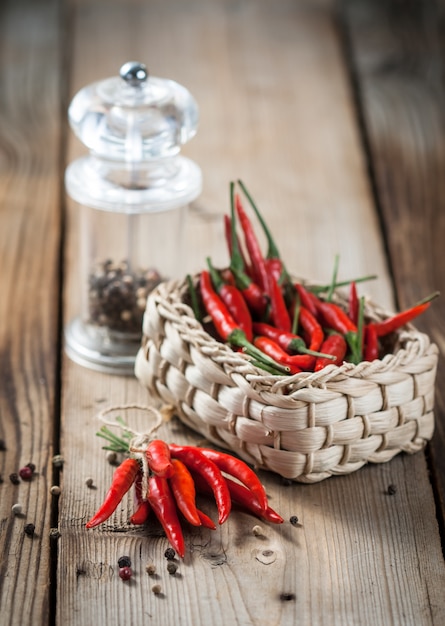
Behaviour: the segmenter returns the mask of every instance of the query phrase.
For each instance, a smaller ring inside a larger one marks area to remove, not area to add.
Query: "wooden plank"
[[[90,372],[64,360],[62,449],[65,459],[60,515],[57,623],[144,623],[149,619],[161,624],[277,624],[282,623],[339,624],[442,624],[445,610],[442,594],[445,574],[424,455],[397,458],[390,464],[365,468],[357,473],[313,485],[284,486],[277,476],[261,473],[273,506],[287,521],[280,528],[261,524],[264,536],[253,536],[254,519],[236,511],[225,525],[214,532],[186,531],[187,555],[175,576],[167,575],[163,553],[168,544],[157,529],[132,530],[127,523],[132,501],[126,500],[104,527],[87,532],[83,525],[98,506],[113,474],[94,435],[98,427],[97,416],[102,407],[150,401],[137,381]],[[200,133],[184,151],[203,166],[205,186],[188,219],[188,268],[199,269],[210,252],[217,262],[226,259],[222,234],[222,215],[228,208],[228,180],[241,176],[259,201],[290,266],[302,275],[329,281],[335,252],[342,253],[341,273],[346,276],[377,272],[381,279],[368,287],[383,305],[391,305],[392,296],[350,92],[331,8],[323,4],[248,1],[240,3],[161,0],[143,4],[114,1],[76,4],[72,22],[74,41],[71,93],[90,81],[116,74],[123,61],[134,58],[147,62],[154,74],[174,78],[192,90],[202,108]],[[69,230],[67,317],[74,311],[75,231]],[[171,441],[196,443],[201,439],[174,420],[164,425],[160,435]],[[129,585],[117,576],[117,557],[129,553],[136,574]],[[144,572],[147,561],[154,561],[158,574],[153,579]],[[399,486],[395,498],[385,494],[390,482]],[[70,159],[81,151],[75,141],[69,148]],[[85,486],[85,478],[91,475],[97,488],[90,490]],[[139,429],[144,428],[143,415],[132,416]],[[153,583],[161,584],[162,595],[152,594]],[[287,520],[295,514],[301,522],[295,527]],[[212,504],[202,501],[206,511],[214,516]]]
[[[0,590],[1,620],[4,624],[19,624],[48,622],[50,611],[50,527],[52,511],[51,485],[54,424],[57,398],[59,252],[61,231],[59,146],[60,142],[59,104],[60,96],[59,6],[50,0],[37,3],[25,1],[2,3],[0,29],[0,288],[0,437],[6,443],[6,452],[0,452],[0,472],[3,478],[0,488]],[[29,462],[35,463],[36,471],[32,481],[13,485],[7,477]],[[16,502],[22,505],[23,514],[15,518],[10,509]],[[23,534],[27,523],[35,524],[35,534],[32,538]]]
[[[443,239],[445,233],[444,186],[445,155],[443,137],[445,91],[443,81],[442,32],[440,28],[444,15],[444,7],[435,2],[409,3],[402,12],[397,2],[373,2],[350,2],[347,11],[347,27],[375,181],[390,257],[399,306],[404,309],[437,289],[444,294],[445,286]],[[429,448],[432,474],[435,483],[443,521],[445,512],[445,405],[443,355],[439,365],[436,400],[436,432]],[[427,332],[443,353],[445,342],[443,327],[445,304],[442,296],[417,323],[418,328]]]

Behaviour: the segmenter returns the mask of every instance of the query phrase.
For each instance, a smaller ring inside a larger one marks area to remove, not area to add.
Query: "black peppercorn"
[[[31,523],[28,523],[24,528],[24,530],[25,534],[31,537],[34,535],[35,531],[35,525]]]
[[[298,517],[294,515],[290,517],[290,520],[289,520],[291,524],[295,526],[296,525],[298,524]]]
[[[280,600],[284,602],[291,601],[296,599],[296,597],[294,593],[292,593],[284,592],[280,594]]]
[[[131,560],[129,556],[121,556],[118,560],[118,566],[121,568],[127,567],[131,567]]]
[[[9,478],[12,484],[17,485],[20,483],[19,477],[17,473],[16,472],[9,474]]]
[[[390,484],[387,489],[388,496],[389,495],[395,495],[397,491],[397,489],[396,485],[392,484]]]
[[[173,560],[175,557],[175,551],[171,548],[167,548],[165,551],[164,555],[167,560]]]

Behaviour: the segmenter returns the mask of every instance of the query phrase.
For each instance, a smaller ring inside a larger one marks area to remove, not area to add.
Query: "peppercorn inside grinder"
[[[65,349],[70,358],[81,365],[100,371],[132,375],[136,355],[142,337],[142,320],[148,294],[161,281],[179,277],[183,263],[182,237],[187,207],[201,192],[202,178],[200,167],[189,159],[179,155],[181,146],[196,134],[198,119],[198,107],[193,97],[184,87],[171,80],[149,76],[146,68],[142,63],[128,62],[120,68],[120,75],[86,86],[75,95],[69,107],[68,116],[72,130],[89,150],[89,154],[72,162],[66,170],[65,183],[67,193],[79,206],[79,243],[78,272],[80,281],[79,313],[68,325],[65,332]]]

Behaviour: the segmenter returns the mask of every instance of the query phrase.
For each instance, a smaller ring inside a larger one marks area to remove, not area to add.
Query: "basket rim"
[[[274,375],[266,372],[252,363],[247,355],[233,350],[229,345],[218,340],[209,333],[195,316],[193,310],[184,300],[183,295],[188,287],[186,279],[165,281],[159,284],[148,296],[146,312],[143,325],[144,329],[143,335],[146,339],[150,334],[145,332],[148,318],[147,312],[150,306],[155,306],[161,316],[173,322],[182,339],[197,348],[204,354],[222,366],[229,375],[236,373],[241,374],[249,383],[264,384],[270,391],[288,394],[291,391],[306,387],[324,387],[328,382],[355,378],[361,380],[379,373],[407,368],[420,357],[428,354],[437,358],[438,348],[425,333],[420,332],[411,324],[407,324],[405,328],[394,333],[396,337],[395,350],[371,362],[363,361],[358,364],[345,362],[341,365],[329,365],[317,372],[302,372],[295,374]],[[367,318],[384,319],[394,313],[379,306],[371,299],[366,296],[365,311]],[[333,296],[340,304],[346,302],[341,290],[336,289]],[[317,285],[316,282],[297,278],[308,285]],[[199,276],[198,273],[191,277],[195,282]]]

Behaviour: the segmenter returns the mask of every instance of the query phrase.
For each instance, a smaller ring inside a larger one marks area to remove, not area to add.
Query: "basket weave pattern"
[[[143,322],[143,341],[136,360],[136,376],[155,398],[173,406],[182,421],[214,443],[234,452],[248,462],[299,482],[317,482],[330,476],[354,472],[368,462],[387,462],[401,451],[413,453],[423,448],[434,431],[434,389],[439,349],[426,335],[411,328],[399,333],[394,351],[381,360],[327,367],[316,373],[306,372],[290,376],[272,376],[250,364],[247,357],[213,338],[196,319],[191,309],[184,301],[185,283],[171,282],[161,284],[149,296]],[[388,314],[367,302],[365,314],[377,320]]]

